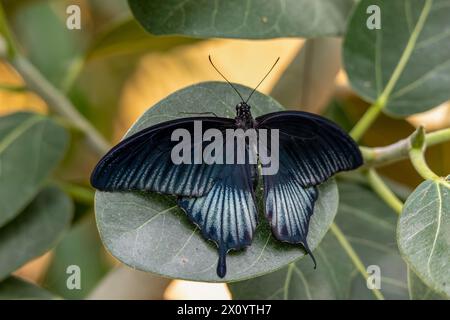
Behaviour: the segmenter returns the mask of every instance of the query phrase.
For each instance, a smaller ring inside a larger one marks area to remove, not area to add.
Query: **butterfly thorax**
[[[240,102],[240,103],[236,105],[236,114],[235,121],[237,128],[240,128],[246,130],[254,127],[254,120],[251,114],[250,107],[246,102]]]

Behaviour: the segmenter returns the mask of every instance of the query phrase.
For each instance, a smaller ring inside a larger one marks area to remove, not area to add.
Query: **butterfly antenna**
[[[271,72],[274,68],[280,59],[280,57],[279,56],[273,65],[267,73],[259,83],[253,90],[246,101],[245,100],[246,104],[250,99],[254,93],[257,89],[263,82]]]
[[[241,99],[241,101],[244,101],[244,99],[240,93],[232,83],[222,74],[214,64],[212,60],[211,55],[209,55],[209,60],[214,69],[219,73],[222,77],[236,92]]]

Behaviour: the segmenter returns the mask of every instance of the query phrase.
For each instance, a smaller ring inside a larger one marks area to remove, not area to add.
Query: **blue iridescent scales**
[[[319,192],[316,187],[338,172],[355,169],[361,165],[363,161],[358,146],[347,134],[334,123],[318,115],[296,111],[285,111],[267,114],[253,119],[248,103],[242,102],[236,106],[237,114],[235,119],[216,117],[196,117],[184,118],[161,123],[143,130],[123,140],[104,156],[97,165],[91,176],[91,183],[97,190],[115,192],[149,191],[178,196],[178,204],[186,213],[192,222],[199,227],[204,238],[215,242],[218,248],[219,258],[217,269],[218,276],[222,278],[226,276],[226,254],[231,250],[240,250],[250,245],[256,229],[258,213],[255,190],[258,179],[258,171],[254,164],[174,164],[171,160],[171,150],[179,142],[171,140],[171,135],[174,130],[182,128],[192,133],[194,129],[194,121],[202,121],[202,131],[214,128],[223,132],[228,129],[279,130],[279,170],[275,175],[262,175],[264,194],[264,215],[268,219],[274,237],[278,240],[294,244],[301,244],[316,263],[306,240],[310,221]]]

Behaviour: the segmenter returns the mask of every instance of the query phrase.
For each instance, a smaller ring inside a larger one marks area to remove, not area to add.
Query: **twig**
[[[0,51],[1,58],[6,58],[16,69],[20,73],[29,89],[36,92],[47,104],[49,108],[57,114],[60,115],[73,122],[86,136],[88,143],[97,154],[102,155],[110,149],[110,145],[103,137],[79,112],[74,105],[43,76],[28,60],[19,53],[12,33],[8,25],[4,12],[3,7],[0,2],[0,46],[7,46]]]
[[[418,173],[426,180],[442,181],[442,179],[433,172],[428,166],[425,159],[424,155],[426,146],[425,133],[423,127],[419,127],[411,139],[411,146],[409,150],[409,154],[411,162]]]
[[[47,104],[51,110],[69,120],[85,134],[88,143],[95,152],[100,155],[104,154],[110,149],[110,145],[92,125],[82,116],[71,102],[50,83],[41,74],[28,60],[23,57],[16,55],[10,62],[22,76],[26,83],[28,88],[38,94]]]
[[[371,148],[367,147],[360,147],[365,162],[363,167],[374,167],[386,165],[396,161],[408,158],[410,149],[412,145],[412,141],[417,134],[417,132],[415,132],[406,138],[387,146]],[[444,129],[425,134],[425,145],[430,146],[445,142],[450,141],[450,128]]]

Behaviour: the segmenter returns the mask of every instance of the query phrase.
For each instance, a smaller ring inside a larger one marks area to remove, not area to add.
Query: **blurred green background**
[[[290,94],[292,99],[273,89],[285,70],[299,56],[306,45],[303,39],[247,40],[201,40],[175,36],[158,37],[147,34],[132,18],[126,0],[80,0],[76,1],[2,0],[7,16],[22,51],[50,82],[67,95],[77,108],[112,143],[116,143],[142,112],[175,90],[200,81],[221,80],[208,63],[207,54],[213,55],[223,71],[233,81],[252,86],[258,82],[267,66],[271,65],[277,56],[281,56],[280,65],[260,89],[264,93],[274,92],[274,96],[280,95],[289,102],[298,101],[306,110],[325,114],[349,130],[369,106],[350,91],[340,60],[340,41],[335,39],[321,40],[310,45],[324,46],[321,41],[334,43],[327,51],[326,59],[333,64],[319,68],[323,61],[315,61],[310,57],[307,64],[318,69],[304,70],[302,89]],[[89,188],[88,177],[98,158],[87,148],[80,134],[75,131],[71,136],[70,149],[55,174],[55,180],[64,181],[63,187],[69,190],[75,202],[75,216],[72,227],[55,249],[18,270],[15,274],[40,285],[63,298],[101,297],[102,292],[92,291],[102,281],[113,287],[118,285],[104,280],[108,272],[120,264],[104,250],[97,232],[93,211],[93,190]],[[429,112],[411,117],[406,121],[381,116],[362,142],[369,146],[387,145],[408,136],[419,122],[431,130],[445,127],[450,124],[450,109],[447,103]],[[17,90],[0,90],[0,115],[22,110],[29,110],[48,113],[46,103],[33,93],[23,89],[23,81],[13,68],[4,62],[0,62],[0,86],[15,87]],[[226,298],[230,295],[224,285],[189,283],[176,280],[166,293],[165,298]],[[421,179],[407,160],[380,169],[380,173],[406,187],[415,188]],[[427,150],[428,163],[438,175],[450,173],[450,142]],[[83,274],[82,290],[68,290],[66,286],[66,266],[75,264],[80,266]],[[68,30],[65,26],[67,15],[65,10],[69,4],[78,4],[82,11],[82,30]],[[119,282],[133,284],[126,272],[119,269]],[[168,284],[164,281],[148,276],[151,283],[164,287]],[[309,72],[320,75],[319,84]]]

